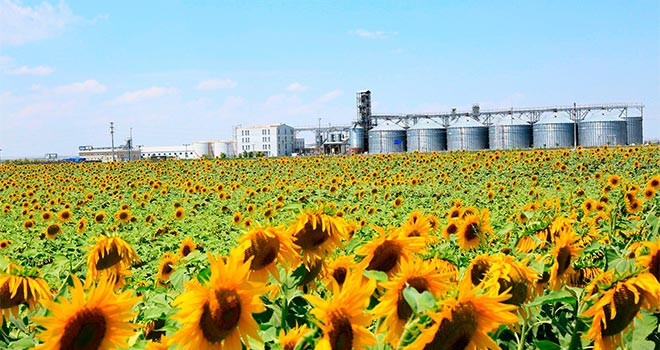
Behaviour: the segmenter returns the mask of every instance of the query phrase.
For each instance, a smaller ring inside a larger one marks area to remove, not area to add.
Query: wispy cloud
[[[301,84],[297,82],[294,82],[288,86],[286,90],[289,92],[303,92],[309,89],[308,88],[308,87]]]
[[[67,85],[58,86],[53,90],[57,93],[68,94],[98,94],[103,93],[107,91],[107,87],[95,80],[87,80],[83,82],[78,82]]]
[[[125,93],[119,96],[110,103],[116,105],[126,104],[130,104],[146,100],[160,97],[176,93],[178,89],[163,87],[155,86],[149,88]]]
[[[202,81],[198,84],[196,88],[202,90],[226,89],[234,88],[239,84],[231,79],[210,79],[208,80]]]
[[[363,38],[372,39],[385,39],[389,38],[398,34],[398,32],[373,31],[362,29],[357,29],[352,32],[353,34]]]
[[[319,103],[326,103],[331,101],[337,98],[343,94],[342,90],[338,89],[336,89],[325,94],[318,98],[317,101]]]
[[[28,75],[43,76],[52,74],[55,70],[53,68],[45,66],[40,66],[32,67],[22,66],[20,67],[6,70],[5,73],[12,75]]]
[[[19,1],[7,0],[0,0],[0,44],[19,45],[31,41],[41,40],[59,35],[65,30],[67,26],[79,20],[64,2],[60,2],[58,5],[54,6],[47,2],[43,2],[34,6],[24,5]]]

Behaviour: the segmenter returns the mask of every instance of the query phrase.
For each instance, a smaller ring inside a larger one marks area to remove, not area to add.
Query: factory
[[[371,91],[357,91],[357,122],[349,128],[349,152],[356,153],[367,152],[373,154],[383,153],[444,151],[461,150],[478,150],[489,149],[496,150],[541,148],[598,147],[608,145],[642,145],[643,104],[612,104],[525,108],[515,108],[504,110],[481,111],[478,105],[474,105],[471,111],[459,112],[454,109],[449,113],[429,114],[371,114]]]
[[[644,106],[640,104],[607,104],[503,109],[497,110],[481,110],[477,103],[468,111],[458,111],[454,108],[450,112],[433,114],[373,114],[371,108],[371,91],[363,90],[356,93],[357,121],[348,126],[321,126],[320,121],[318,126],[294,127],[284,124],[277,124],[258,126],[234,126],[233,131],[233,140],[197,141],[187,144],[172,146],[140,146],[134,149],[130,138],[126,145],[117,148],[81,146],[78,155],[87,159],[101,161],[174,158],[182,159],[250,157],[257,156],[274,157],[304,154],[369,154],[466,150],[470,151],[487,149],[496,150],[542,148],[598,147],[608,145],[642,145],[643,110]],[[299,136],[302,131],[315,133],[314,144],[305,146],[305,139]]]

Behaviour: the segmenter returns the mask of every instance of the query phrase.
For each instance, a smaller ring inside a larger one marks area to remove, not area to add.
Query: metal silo
[[[589,147],[595,147],[607,145],[625,145],[627,141],[627,128],[626,121],[611,113],[604,111],[597,111],[596,113],[589,116],[578,122],[578,141],[579,145]]]
[[[356,123],[349,131],[349,151],[352,153],[362,153],[364,150],[364,128]]]
[[[533,125],[533,144],[535,148],[569,148],[574,146],[575,138],[575,123],[567,117],[559,116],[555,114],[542,117],[540,120]]]
[[[447,150],[478,150],[488,148],[488,127],[487,127],[473,119],[468,117],[461,117],[453,124],[447,128]]]
[[[212,147],[212,142],[206,141],[195,141],[197,142],[192,142],[192,150],[195,158],[207,157],[211,157]]]
[[[634,144],[638,145],[643,143],[643,135],[642,122],[643,124],[642,116],[635,116],[633,117],[629,117],[625,118],[626,123],[627,127],[627,144]]]
[[[508,116],[498,119],[488,128],[489,132],[489,149],[508,149],[527,148],[531,147],[532,141],[532,126],[529,124],[519,119]]]
[[[405,152],[406,140],[406,133],[405,129],[390,121],[386,121],[383,123],[368,131],[369,153],[373,154],[384,153],[390,153]]]
[[[447,138],[447,131],[443,126],[430,119],[421,119],[414,125],[408,129],[406,133],[407,143],[407,151],[410,152],[417,151],[424,152],[428,152],[446,150]]]

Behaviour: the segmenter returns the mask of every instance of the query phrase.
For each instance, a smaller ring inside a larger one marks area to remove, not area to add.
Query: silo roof
[[[494,125],[529,125],[528,123],[520,119],[512,117],[513,116],[504,116],[506,117],[496,119],[493,124]]]
[[[408,130],[412,130],[431,129],[443,129],[444,127],[438,123],[431,119],[423,118],[425,119],[420,119],[415,125],[411,126]]]
[[[370,130],[372,131],[404,131],[405,129],[391,121],[387,120],[381,124]]]
[[[583,119],[583,122],[591,122],[612,121],[624,121],[624,120],[611,112],[607,111],[597,111],[592,114],[589,115]]]
[[[459,117],[456,122],[449,126],[449,128],[470,127],[485,127],[484,125],[473,119],[468,117]]]
[[[563,124],[568,123],[572,124],[573,122],[572,120],[564,116],[563,116],[555,114],[553,115],[547,115],[541,118],[540,119],[536,124]]]

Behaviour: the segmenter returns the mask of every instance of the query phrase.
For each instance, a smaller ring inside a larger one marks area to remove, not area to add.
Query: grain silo
[[[490,149],[508,149],[527,148],[531,147],[532,141],[532,126],[528,123],[511,116],[507,116],[497,119],[493,124],[488,127],[489,134],[488,137]]]
[[[535,148],[569,148],[574,146],[575,140],[576,124],[570,119],[566,117],[560,116],[556,114],[543,116],[540,120],[533,125],[533,144]]]
[[[488,148],[488,127],[469,117],[460,117],[458,120],[447,128],[447,150],[479,150]]]
[[[642,128],[643,120],[641,115],[637,116],[627,117],[625,119],[627,127],[627,144],[632,145],[632,144],[639,145],[643,143],[643,130]]]
[[[205,141],[195,141],[197,142],[192,142],[192,148],[194,156],[194,157],[198,158],[207,157],[211,157],[212,155],[212,147],[213,142]]]
[[[352,153],[362,153],[364,150],[364,128],[358,124],[355,124],[349,131],[349,151]]]
[[[405,152],[406,142],[406,133],[405,129],[390,121],[386,121],[381,124],[368,131],[369,153],[373,154],[384,153],[390,153]]]
[[[407,151],[410,152],[416,151],[425,152],[429,152],[445,150],[447,149],[447,132],[444,127],[431,119],[421,119],[406,131],[407,145]]]
[[[578,122],[578,144],[587,147],[597,147],[607,145],[625,145],[627,142],[627,128],[626,121],[613,114],[613,113],[602,110],[590,115]]]

